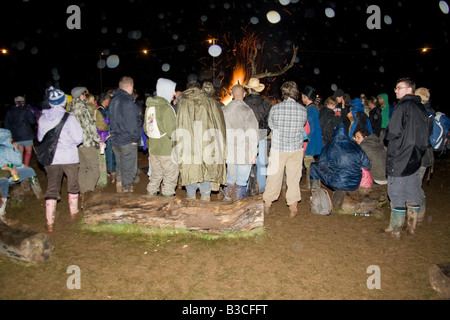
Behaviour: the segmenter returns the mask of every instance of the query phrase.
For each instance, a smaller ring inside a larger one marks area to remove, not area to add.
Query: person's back
[[[14,141],[19,142],[17,141],[33,140],[34,136],[32,125],[36,124],[36,119],[33,113],[28,109],[24,106],[15,106],[10,109],[6,115],[4,125],[5,128],[10,130],[12,134]]]
[[[210,181],[219,184],[226,184],[226,166],[225,162],[226,158],[226,128],[224,116],[221,108],[219,102],[205,94],[198,88],[193,87],[184,91],[178,105],[176,121],[176,136],[174,140],[174,146],[178,159],[180,170],[181,181],[184,186],[204,181]],[[198,162],[193,160],[198,158]]]
[[[387,184],[386,169],[386,153],[385,149],[381,146],[379,137],[374,134],[370,135],[366,129],[364,129],[355,133],[355,139],[364,151],[368,157],[371,161],[371,167],[369,170],[375,183],[380,184]]]
[[[124,90],[119,88],[114,92],[114,96],[111,101],[109,106],[110,118],[110,130],[112,146],[121,146],[135,142],[139,142],[141,136],[140,121],[140,111],[137,105],[135,104],[132,96]]]
[[[357,189],[360,184],[362,176],[362,168],[369,169],[371,165],[369,158],[358,144],[350,139],[346,133],[345,125],[341,123],[336,128],[333,134],[332,141],[323,148],[321,153],[317,162],[311,164],[311,180],[315,180],[319,179],[327,186],[335,190],[347,190],[352,191]]]

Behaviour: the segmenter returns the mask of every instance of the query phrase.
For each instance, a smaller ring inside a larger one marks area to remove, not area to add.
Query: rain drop
[[[37,54],[38,52],[38,48],[37,47],[33,47],[32,49],[31,47],[31,54]]]
[[[289,0],[279,0],[280,4],[285,6],[289,4],[291,1]]]
[[[259,19],[256,17],[252,17],[250,20],[252,24],[258,24],[259,23]]]
[[[281,18],[278,12],[274,11],[271,11],[267,13],[267,17],[268,21],[274,24],[280,22]]]
[[[223,5],[225,9],[229,9],[230,8],[230,4],[228,3],[224,3],[224,5]]]
[[[392,24],[392,19],[389,15],[385,15],[384,18],[384,20],[385,24],[390,25]]]
[[[119,27],[116,29],[116,33],[121,34],[123,30],[121,27]]]
[[[206,22],[208,18],[207,17],[206,15],[202,15],[200,19],[204,22]]]
[[[23,41],[19,41],[16,46],[17,50],[23,50],[25,47],[25,42]]]
[[[183,45],[179,45],[178,47],[178,51],[183,52],[185,49],[185,45],[181,44]]]
[[[167,63],[166,63],[162,65],[162,68],[161,66],[162,71],[167,72],[170,70],[170,65]]]
[[[97,68],[100,69],[104,69],[106,66],[106,61],[104,59],[100,59],[97,63]]]
[[[383,66],[380,66],[379,68],[379,72],[382,73],[384,73],[385,70]]]
[[[198,76],[195,74],[189,74],[187,78],[188,83],[189,82],[193,81],[197,81],[198,80]]]
[[[334,18],[335,16],[335,11],[331,8],[326,8],[325,11],[325,15],[329,18]]]
[[[108,57],[106,63],[109,68],[115,68],[119,65],[120,61],[119,57],[116,55],[112,55]]]
[[[107,33],[107,29],[108,28],[104,27],[101,29],[101,33],[106,34]]]
[[[320,69],[318,68],[314,68],[314,72],[316,75],[320,74]]]
[[[178,40],[178,36],[179,38],[178,34],[175,34],[172,36],[173,40]]]
[[[222,51],[222,49],[219,45],[215,44],[209,47],[208,52],[211,56],[216,57],[220,55]]]
[[[447,1],[440,1],[439,4],[439,6],[441,10],[444,14],[448,14],[449,12],[449,7],[447,3],[445,2]]]
[[[338,89],[336,84],[332,84],[331,87],[331,89],[333,92],[337,90]]]

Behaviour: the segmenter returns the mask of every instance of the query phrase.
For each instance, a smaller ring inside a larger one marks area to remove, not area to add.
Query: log
[[[95,193],[85,202],[84,217],[84,223],[88,225],[96,225],[100,223],[125,224],[132,224],[149,228],[177,228],[211,234],[220,234],[224,232],[248,231],[264,225],[263,203],[261,195],[234,202],[210,202],[194,199],[187,199],[179,197],[166,198],[159,196],[155,196],[132,193]]]
[[[436,264],[430,267],[429,273],[430,283],[433,289],[438,292],[439,296],[444,299],[450,299],[450,263],[444,263],[442,264]]]
[[[43,262],[49,259],[54,249],[54,245],[48,235],[29,230],[25,227],[17,229],[13,229],[9,226],[1,222],[0,223],[0,254],[15,259],[28,262],[37,263]]]
[[[359,188],[354,191],[333,191],[332,202],[333,206],[338,212],[350,214],[357,213],[367,213],[382,217],[384,216],[383,209],[379,206],[388,200],[387,191],[387,185],[374,185],[370,188]]]

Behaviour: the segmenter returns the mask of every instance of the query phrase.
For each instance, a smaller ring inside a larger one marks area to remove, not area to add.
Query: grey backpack
[[[310,202],[311,210],[314,214],[323,215],[330,215],[332,211],[332,203],[329,194],[326,189],[320,188],[314,188],[310,191],[312,192],[310,199]]]

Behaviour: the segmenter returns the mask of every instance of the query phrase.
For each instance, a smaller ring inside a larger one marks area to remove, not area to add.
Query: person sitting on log
[[[8,188],[3,187],[2,192],[2,201],[0,213],[0,219],[4,216],[8,194],[9,184],[20,183],[25,180],[29,180],[32,189],[37,199],[41,199],[42,191],[34,169],[28,166],[25,166],[22,162],[22,157],[18,147],[17,143],[13,142],[11,131],[0,127],[0,169],[10,172],[10,176],[8,179]]]
[[[386,152],[380,143],[379,137],[375,134],[370,134],[367,129],[362,129],[354,133],[354,139],[360,146],[364,151],[369,158],[372,165],[369,171],[371,174],[375,183],[381,185],[387,185],[386,168]]]
[[[362,168],[366,169],[370,169],[371,165],[371,161],[363,150],[356,142],[351,140],[346,132],[346,128],[342,122],[336,128],[333,133],[332,140],[323,148],[321,153],[317,162],[312,163],[310,171],[311,189],[320,187],[320,181],[325,185],[333,190],[346,191],[353,191],[359,188],[362,177]]]

